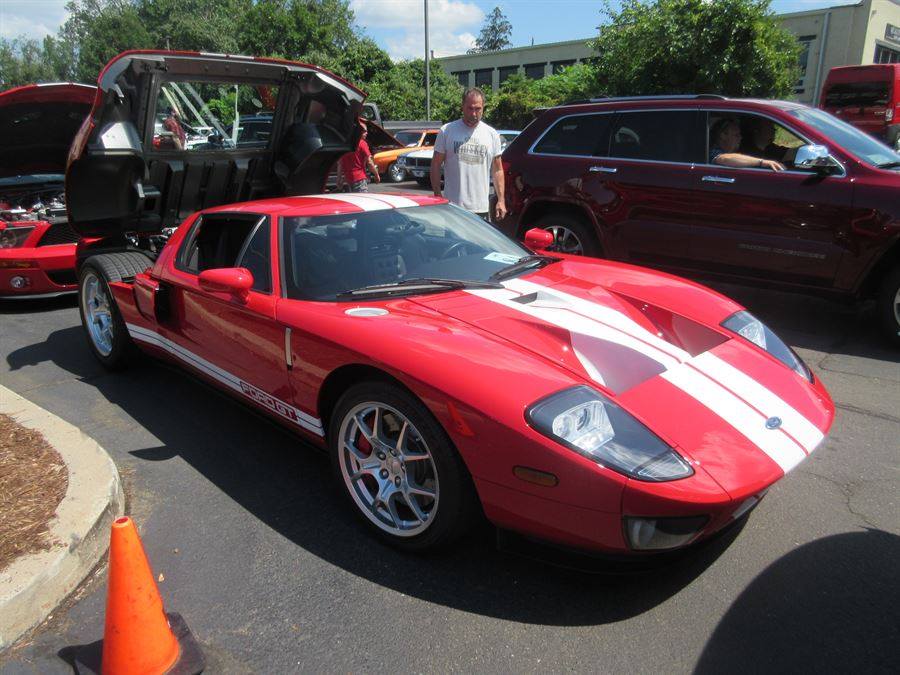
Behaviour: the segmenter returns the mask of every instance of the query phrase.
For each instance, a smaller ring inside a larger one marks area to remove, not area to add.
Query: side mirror
[[[553,244],[554,240],[553,234],[541,228],[530,228],[525,234],[525,242],[526,246],[535,251],[545,251]]]
[[[830,154],[828,147],[823,145],[819,145],[810,144],[798,147],[794,160],[794,167],[800,169],[813,170],[822,173],[829,173],[835,169],[836,165]]]
[[[239,267],[237,268],[218,268],[205,270],[199,274],[199,284],[202,289],[209,292],[229,293],[242,302],[246,302],[254,281],[252,273],[246,268]]]

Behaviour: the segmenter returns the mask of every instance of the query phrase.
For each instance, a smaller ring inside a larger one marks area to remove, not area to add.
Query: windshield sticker
[[[520,258],[520,257],[512,255],[499,253],[500,252],[492,252],[485,256],[484,255],[484,259],[505,264],[512,264],[517,262]]]

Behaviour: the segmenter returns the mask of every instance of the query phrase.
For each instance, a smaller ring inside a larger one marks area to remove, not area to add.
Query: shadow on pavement
[[[239,506],[300,547],[335,566],[400,593],[469,612],[522,622],[550,625],[596,625],[623,620],[639,614],[667,600],[702,573],[727,548],[739,528],[667,566],[637,575],[585,575],[496,551],[493,529],[484,525],[450,551],[424,556],[402,554],[376,540],[364,529],[338,489],[326,455],[279,426],[182,371],[148,359],[119,374],[101,374],[81,338],[79,326],[52,332],[46,341],[13,351],[7,358],[11,370],[47,360],[89,382],[106,398],[160,441],[160,446],[132,451],[132,458],[153,463],[180,456]],[[134,464],[119,456],[116,463]]]
[[[66,308],[77,307],[77,294],[73,293],[55,297],[40,299],[24,299],[14,300],[6,298],[0,298],[0,314],[26,314],[50,311]]]
[[[770,565],[744,590],[721,620],[702,653],[695,670],[699,675],[738,672],[856,672],[861,668],[868,672],[896,672],[900,657],[900,614],[900,586],[897,582],[897,562],[900,558],[900,537],[880,530],[871,530],[830,536],[802,546]]]

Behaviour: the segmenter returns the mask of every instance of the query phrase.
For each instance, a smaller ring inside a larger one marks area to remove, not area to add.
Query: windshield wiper
[[[490,279],[498,281],[511,277],[530,269],[536,269],[543,267],[559,260],[559,258],[537,254],[530,254],[507,266],[502,268],[491,275]]]
[[[491,281],[464,280],[456,279],[430,278],[419,277],[392,282],[366,286],[338,293],[335,299],[345,299],[368,295],[395,295],[400,293],[421,292],[430,292],[471,288],[486,289],[502,288],[501,284]]]
[[[891,161],[886,163],[877,164],[876,166],[881,169],[890,169],[900,167],[900,161]]]

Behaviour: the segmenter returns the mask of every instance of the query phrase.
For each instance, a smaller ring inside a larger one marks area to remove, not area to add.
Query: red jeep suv
[[[508,214],[497,226],[509,235],[519,236],[535,225],[553,233],[555,249],[562,252],[598,256],[679,272],[745,282],[761,282],[786,289],[854,297],[877,296],[881,318],[892,339],[900,343],[900,154],[828,113],[792,102],[730,99],[711,95],[594,99],[549,109],[536,119],[504,152]],[[722,129],[738,147],[743,166],[723,166]]]

